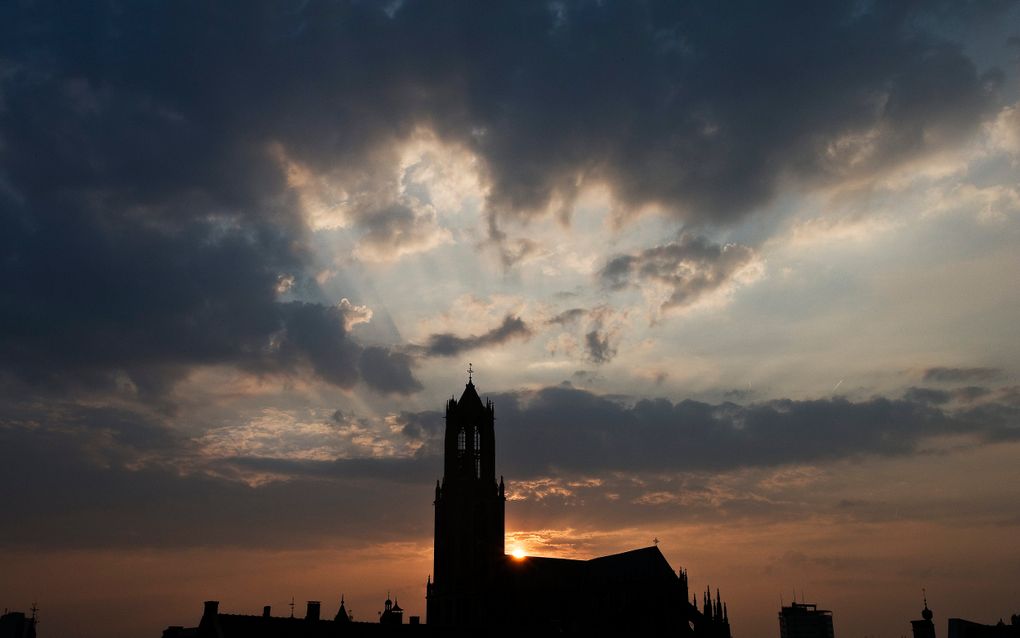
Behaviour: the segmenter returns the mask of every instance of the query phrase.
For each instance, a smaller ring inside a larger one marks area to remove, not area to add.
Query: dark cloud
[[[625,313],[620,313],[608,305],[601,305],[587,311],[587,321],[584,329],[583,346],[587,359],[593,363],[601,365],[609,362],[616,356],[624,324]]]
[[[923,371],[923,380],[930,382],[955,383],[973,381],[983,381],[992,379],[1001,376],[1002,372],[999,368],[979,367],[931,367]]]
[[[150,6],[152,14],[120,14],[104,2],[66,12],[48,4],[4,7],[4,68],[0,129],[4,142],[0,155],[0,270],[6,283],[0,296],[0,372],[41,392],[130,390],[145,401],[162,402],[174,384],[196,366],[225,364],[258,372],[293,373],[306,368],[328,382],[346,388],[358,382],[362,348],[347,333],[345,309],[326,303],[279,302],[280,281],[307,280],[306,228],[280,168],[266,148],[272,138],[215,87],[221,80],[210,75],[219,54],[197,61],[202,52],[172,38],[194,27],[187,14],[199,8],[180,6],[180,15]],[[368,385],[386,391],[413,391],[399,356],[389,359],[395,381],[373,376]]]
[[[123,464],[100,466],[59,436],[36,433],[26,437],[6,430],[1,433],[4,480],[0,492],[7,503],[19,512],[19,525],[6,527],[0,539],[2,546],[44,546],[48,548],[107,547],[255,546],[276,547],[343,539],[350,543],[377,543],[391,538],[426,537],[430,534],[431,467],[414,470],[419,461],[341,461],[323,463],[252,459],[219,461],[207,471],[180,472],[174,465],[149,464],[133,468]],[[287,476],[287,481],[272,481],[257,487],[229,478],[234,469],[248,475]],[[401,515],[393,516],[393,504],[398,502]]]
[[[988,388],[977,386],[965,386],[967,387],[958,388],[953,390],[953,396],[959,401],[967,403],[979,400],[986,397],[993,392]]]
[[[612,342],[612,336],[608,333],[602,330],[594,329],[585,334],[584,346],[589,359],[594,363],[601,364],[611,361],[615,356],[617,351]]]
[[[401,394],[408,394],[419,391],[423,388],[420,383],[411,373],[412,360],[410,356],[404,353],[393,352],[385,348],[377,347],[368,347],[362,352],[359,367],[362,378],[370,386],[380,391]]]
[[[547,320],[547,325],[563,325],[572,323],[577,321],[586,315],[588,311],[583,308],[572,308],[562,312]]]
[[[749,2],[737,9],[658,2],[507,2],[487,3],[415,1],[398,6],[354,2],[258,3],[238,12],[191,2],[158,8],[93,2],[70,11],[56,3],[14,4],[5,9],[4,51],[17,71],[5,95],[13,113],[27,101],[38,107],[11,151],[66,105],[78,115],[49,133],[62,139],[53,173],[84,185],[95,177],[136,183],[161,192],[218,181],[235,201],[251,200],[253,180],[273,176],[265,165],[253,175],[239,171],[262,144],[277,142],[293,157],[318,170],[335,172],[357,196],[359,207],[382,210],[395,200],[394,178],[376,178],[394,157],[386,151],[421,125],[480,156],[490,186],[490,209],[515,214],[570,200],[585,183],[602,182],[628,207],[659,203],[689,220],[719,220],[739,216],[772,198],[782,178],[829,181],[863,173],[871,174],[951,143],[973,130],[994,104],[995,74],[983,74],[939,26],[978,17],[937,4],[847,6],[796,2],[779,9]],[[39,159],[28,158],[21,173],[41,176]],[[81,153],[97,160],[86,170],[72,157]],[[77,124],[84,119],[97,125],[91,134]],[[112,158],[107,152],[113,143],[126,151]]]
[[[456,355],[466,351],[489,346],[502,344],[513,339],[526,339],[532,335],[532,331],[520,317],[507,314],[500,325],[480,335],[472,335],[464,337],[448,333],[441,333],[430,335],[425,344],[412,347],[411,351],[419,355],[428,357],[437,356],[447,357]]]
[[[737,244],[717,245],[702,237],[683,232],[676,241],[646,249],[634,254],[619,255],[610,259],[599,273],[603,284],[612,290],[643,282],[655,282],[666,286],[670,292],[669,297],[661,304],[663,309],[690,305],[706,294],[718,289],[726,284],[754,258],[754,251],[749,247]]]
[[[910,387],[904,395],[904,399],[915,402],[938,405],[947,403],[952,399],[952,395],[948,392],[930,388],[926,388]]]
[[[445,423],[443,414],[437,411],[426,411],[424,412],[401,412],[398,421],[401,426],[401,432],[406,438],[423,443],[423,447],[419,449],[419,455],[427,457],[430,453],[437,454],[441,453],[442,445],[429,446],[440,442],[441,437]]]
[[[358,254],[363,257],[378,260],[390,260],[405,252],[412,252],[420,248],[429,247],[441,241],[441,232],[437,224],[435,211],[431,208],[416,204],[398,202],[359,216],[359,222],[365,231],[360,240]]]
[[[345,536],[351,543],[429,536],[431,488],[441,473],[442,412],[399,413],[392,436],[421,443],[412,455],[400,457],[365,457],[324,460],[242,457],[217,458],[175,433],[166,418],[122,410],[58,403],[41,410],[34,402],[6,402],[0,421],[0,498],[21,517],[0,536],[0,545],[63,547],[122,546],[270,546]],[[616,519],[666,515],[683,502],[700,516],[718,507],[699,495],[710,489],[713,473],[741,469],[825,463],[854,457],[912,455],[926,439],[944,434],[966,434],[983,443],[1020,440],[1019,406],[989,400],[956,412],[913,400],[880,398],[854,402],[843,399],[769,401],[745,406],[651,399],[628,403],[563,385],[530,392],[495,395],[499,465],[512,488],[532,494],[517,515],[548,519],[551,514],[536,510],[567,499],[604,500],[607,490],[627,498],[613,504]],[[727,507],[750,513],[775,514],[777,505],[734,492]],[[528,480],[565,476],[567,491],[544,498],[542,484],[528,486]],[[605,523],[605,510],[591,507],[585,517]],[[599,477],[602,483],[576,482],[578,477]]]
[[[992,389],[978,386],[968,386],[949,390],[943,390],[931,388],[910,387],[904,395],[905,399],[916,402],[937,405],[945,404],[951,401],[957,401],[961,403],[972,403],[987,397],[992,394]]]
[[[641,400],[631,405],[570,387],[553,387],[532,393],[495,396],[494,401],[503,427],[499,433],[502,454],[513,476],[539,476],[559,472],[596,474],[611,471],[710,471],[826,461],[864,455],[902,455],[912,453],[923,439],[941,434],[970,434],[984,441],[1011,440],[1019,436],[1017,406],[991,401],[963,410],[943,409],[909,395],[901,399],[877,398],[856,402],[840,398],[799,401],[784,399],[741,406],[733,403],[711,404],[694,401]]]

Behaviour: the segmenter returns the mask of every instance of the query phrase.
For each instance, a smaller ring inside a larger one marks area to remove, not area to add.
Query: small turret
[[[345,606],[345,602],[343,594],[341,596],[340,606],[336,615],[334,619],[335,622],[344,623],[350,622],[350,616]]]

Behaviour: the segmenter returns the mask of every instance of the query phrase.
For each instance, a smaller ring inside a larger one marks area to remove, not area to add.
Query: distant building
[[[1020,638],[1020,614],[1012,614],[1008,625],[1001,618],[996,624],[988,625],[958,618],[949,618],[947,624],[947,638]],[[913,632],[913,638],[936,638],[935,626],[933,620],[934,613],[928,607],[925,593],[924,600],[924,607],[921,613],[923,619],[911,621]]]
[[[1014,613],[1010,619],[1010,623],[1006,624],[1001,618],[995,625],[988,625],[957,618],[948,618],[948,638],[1020,638],[1020,615]]]
[[[780,638],[834,638],[832,611],[818,609],[816,604],[802,603],[793,602],[790,606],[781,608],[779,615],[780,633]]]
[[[271,606],[264,607],[262,615],[227,614],[219,612],[219,601],[205,601],[202,617],[197,627],[170,626],[162,633],[163,638],[334,638],[342,636],[412,636],[425,635],[425,626],[419,624],[418,616],[412,616],[410,624],[403,624],[403,611],[395,601],[387,599],[377,622],[354,622],[341,597],[340,607],[332,620],[321,618],[321,602],[308,600],[304,617],[284,616],[271,616]]]
[[[36,607],[33,605],[31,617],[22,612],[6,611],[0,618],[0,638],[36,638]]]
[[[403,610],[396,601],[391,601],[388,596],[384,604],[384,610],[380,616],[380,623],[387,625],[399,625],[403,623]]]
[[[936,638],[935,628],[933,620],[933,612],[928,607],[925,593],[923,600],[924,602],[924,607],[921,613],[923,619],[911,621],[912,630],[913,634],[913,638]]]

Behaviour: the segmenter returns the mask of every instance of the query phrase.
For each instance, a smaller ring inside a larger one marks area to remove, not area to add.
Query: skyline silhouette
[[[173,625],[164,630],[162,638],[220,638],[261,636],[410,635],[596,635],[687,636],[691,638],[732,638],[729,611],[717,587],[714,600],[710,585],[702,595],[702,607],[691,593],[686,569],[675,572],[658,549],[659,539],[654,537],[652,546],[585,560],[532,556],[520,551],[506,552],[504,523],[507,488],[502,474],[497,484],[495,463],[497,443],[495,405],[489,398],[483,403],[473,382],[473,366],[469,363],[467,384],[460,398],[450,397],[445,407],[443,434],[443,476],[435,483],[433,569],[425,581],[426,617],[410,616],[404,629],[404,610],[388,591],[377,622],[355,620],[341,593],[338,611],[331,621],[321,615],[321,601],[309,599],[303,619],[295,616],[292,597],[289,617],[273,616],[267,604],[260,616],[220,612],[219,601],[207,600],[198,626]],[[798,602],[796,591],[789,606],[781,604],[778,616],[780,638],[834,638],[833,612],[814,603]],[[951,617],[946,624],[949,638],[1009,638],[1020,635],[1020,614],[1011,614],[1009,624],[988,625]],[[913,638],[935,638],[937,633],[924,588],[922,619],[910,621]],[[9,617],[11,638],[19,628],[18,638],[34,638],[35,605],[27,626],[23,615]]]

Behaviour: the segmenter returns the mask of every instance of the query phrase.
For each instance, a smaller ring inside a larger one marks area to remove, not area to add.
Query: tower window
[[[457,447],[460,452],[466,450],[466,433],[464,429],[460,429],[458,433]]]
[[[477,427],[474,430],[474,451],[480,451],[481,447],[481,440],[480,431]]]

